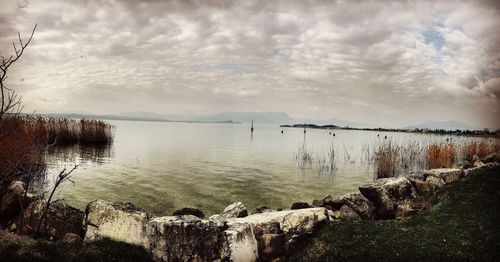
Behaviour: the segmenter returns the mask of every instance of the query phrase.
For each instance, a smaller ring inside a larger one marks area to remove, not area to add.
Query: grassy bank
[[[447,186],[439,192],[436,204],[427,211],[402,220],[341,222],[328,225],[300,251],[292,257],[290,261],[365,261],[369,260],[384,261],[462,261],[466,260],[485,261],[498,261],[500,253],[500,168],[484,170]]]

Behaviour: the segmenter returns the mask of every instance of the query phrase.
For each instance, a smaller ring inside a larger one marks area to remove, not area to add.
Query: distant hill
[[[164,120],[181,121],[189,121],[190,119],[189,117],[185,116],[176,115],[168,114],[160,114],[152,112],[142,111],[136,111],[132,112],[124,112],[116,114],[114,115],[119,116],[138,118],[145,118],[160,119]]]
[[[456,130],[456,129],[463,130],[475,130],[480,129],[460,122],[454,121],[427,121],[420,124],[404,127],[404,129],[426,129],[424,128],[431,129]]]
[[[253,120],[255,123],[262,124],[277,124],[290,123],[294,121],[287,113],[281,112],[225,112],[209,116],[205,116],[196,118],[197,121],[219,121],[232,120],[238,122],[249,123]]]
[[[306,118],[290,117],[287,113],[283,112],[225,112],[223,113],[195,118],[195,120],[202,121],[218,121],[231,120],[245,123],[249,123],[253,120],[257,124],[268,124],[287,125],[302,124],[304,123],[318,125],[334,125],[343,127],[347,126],[354,127],[366,127],[370,125],[360,123],[347,121],[335,118],[331,118],[327,120],[321,119]]]
[[[255,124],[293,125],[298,124],[329,125],[333,125],[341,127],[355,127],[359,128],[364,127],[371,127],[370,125],[362,123],[346,121],[338,118],[331,118],[327,120],[310,118],[297,118],[289,116],[286,112],[225,112],[217,114],[198,117],[185,115],[177,115],[165,114],[143,111],[134,111],[132,112],[124,112],[115,114],[97,115],[89,113],[53,113],[43,114],[43,115],[56,117],[81,118],[93,119],[114,120],[145,121],[180,122],[197,122],[220,123],[249,123],[253,120]]]
[[[236,124],[240,123],[230,120],[210,121],[188,120],[176,120],[166,119],[160,116],[153,117],[152,115],[146,116],[148,115],[143,115],[129,116],[124,114],[108,115],[79,114],[69,113],[71,114],[59,113],[49,113],[45,114],[38,114],[42,116],[59,118],[62,117],[72,119],[79,119],[83,118],[87,119],[106,120],[114,120],[137,121],[144,121],[167,122],[178,122],[201,123],[215,123]]]

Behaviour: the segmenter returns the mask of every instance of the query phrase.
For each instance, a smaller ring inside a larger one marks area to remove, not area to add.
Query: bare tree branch
[[[10,111],[17,111],[21,104],[21,97],[19,96],[13,91],[9,89],[5,86],[5,82],[7,78],[7,74],[10,66],[18,60],[22,55],[27,46],[29,45],[37,28],[37,23],[35,25],[27,41],[24,44],[20,33],[18,32],[19,47],[18,48],[14,42],[12,44],[14,49],[15,55],[10,55],[8,59],[1,55],[0,72],[0,92],[1,96],[0,101],[0,126],[1,128],[3,115],[13,113]]]

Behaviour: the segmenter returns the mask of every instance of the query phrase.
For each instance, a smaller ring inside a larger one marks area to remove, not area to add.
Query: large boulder
[[[294,202],[293,204],[292,202],[291,209],[293,210],[302,209],[310,208],[314,207],[309,204],[305,202]]]
[[[463,162],[457,165],[457,168],[463,169],[467,169],[473,167],[473,164],[470,162],[466,160],[463,161]]]
[[[343,204],[351,209],[355,212],[356,212],[359,217],[363,219],[368,219],[372,217],[374,209],[374,207],[373,203],[360,193],[351,193],[345,195],[341,197]]]
[[[340,214],[339,218],[342,220],[348,220],[346,221],[353,220],[357,220],[361,219],[357,212],[356,213],[353,209],[346,205],[344,205],[339,209]]]
[[[286,240],[285,235],[281,233],[282,234],[263,234],[260,238],[259,244],[259,249],[262,259],[265,260],[277,258],[282,256],[286,254],[286,249],[285,251],[286,244]]]
[[[328,209],[334,210],[338,210],[344,205],[344,201],[340,198],[342,197],[334,197],[330,195],[326,195],[326,196],[319,198],[313,200],[312,205],[318,207],[324,207]]]
[[[478,167],[480,168],[485,166],[485,164],[480,160],[475,160],[473,165],[475,166],[473,167]]]
[[[34,235],[41,235],[58,240],[62,239],[68,233],[72,233],[83,237],[84,231],[82,225],[84,218],[84,212],[78,209],[59,201],[50,204],[48,210],[46,207],[46,202],[42,200],[37,200],[32,202],[31,202],[24,212],[22,219],[24,225],[22,230],[25,234]],[[46,209],[47,209],[45,216],[41,224],[40,221]],[[40,225],[39,231],[37,232],[39,223]]]
[[[407,176],[407,178],[415,189],[418,195],[424,195],[429,194],[433,192],[438,188],[442,187],[448,183],[450,183],[459,179],[463,176],[464,172],[462,169],[456,168],[440,168],[442,169],[422,170],[416,171]]]
[[[0,222],[5,222],[14,220],[17,216],[21,214],[23,209],[25,209],[34,198],[32,194],[25,194],[25,183],[21,181],[13,181],[9,186],[6,193],[3,196],[0,201]]]
[[[219,256],[221,261],[257,261],[259,257],[258,247],[258,243],[255,237],[254,231],[252,226],[248,224],[233,224],[223,231],[220,242],[220,247]]]
[[[399,203],[416,196],[416,192],[409,179],[405,177],[401,177],[397,178],[387,178],[379,179],[372,183],[359,187],[360,193],[373,203],[375,208],[375,214],[378,218],[387,219],[395,218],[396,209]]]
[[[350,193],[345,195],[333,197],[329,195],[319,198],[313,200],[313,205],[326,208],[333,211],[337,211],[341,209],[344,205],[355,211],[361,218],[366,219],[371,218],[374,208],[373,203],[361,194],[359,193]]]
[[[203,219],[205,216],[203,212],[203,211],[200,210],[195,208],[185,207],[187,208],[184,208],[174,211],[172,215],[177,216],[188,215],[192,215]]]
[[[270,212],[276,211],[267,206],[263,205],[260,206],[256,207],[252,212],[251,214],[257,214],[261,213]]]
[[[147,238],[150,246],[145,246],[152,253],[155,258],[165,261],[211,261],[220,257],[219,248],[219,243],[221,239],[221,231],[214,222],[200,219],[194,216],[188,215],[184,216],[175,216],[159,217],[153,218],[145,223],[143,228],[147,234]]]
[[[430,175],[433,176],[443,179],[443,181],[447,184],[455,181],[461,178],[463,174],[463,170],[456,168],[443,168],[439,169],[433,169],[429,171],[433,174]]]
[[[224,209],[222,213],[215,215],[211,216],[209,220],[215,220],[219,221],[231,218],[244,217],[248,215],[248,213],[247,209],[243,203],[241,202],[235,202]]]
[[[72,244],[81,244],[82,242],[82,237],[79,235],[72,233],[66,233],[63,237],[62,241],[65,243]]]
[[[285,240],[285,245],[284,249],[288,251],[288,250],[292,249],[302,242],[302,240],[311,236],[316,229],[331,219],[326,209],[324,208],[307,208],[309,209],[286,210],[284,211],[270,212],[252,215],[242,218],[235,218],[227,220],[228,225],[245,223],[244,224],[251,224],[258,240],[260,236],[266,234],[284,234]]]
[[[90,241],[102,238],[110,238],[118,241],[122,241],[127,243],[145,247],[149,250],[150,244],[150,238],[149,233],[151,230],[148,224],[151,216],[130,203],[111,203],[98,200],[88,204],[85,211],[85,218],[84,225],[86,228],[85,241]]]

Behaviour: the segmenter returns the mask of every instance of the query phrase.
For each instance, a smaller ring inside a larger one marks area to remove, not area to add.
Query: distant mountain
[[[293,125],[298,124],[329,125],[333,125],[341,127],[357,127],[355,128],[371,127],[370,125],[356,122],[347,121],[336,118],[331,118],[327,120],[308,118],[300,118],[290,117],[286,112],[227,112],[211,115],[198,117],[183,115],[178,115],[162,114],[144,111],[134,111],[132,112],[125,112],[114,114],[100,115],[96,115],[88,113],[55,113],[41,114],[43,115],[55,117],[65,117],[77,119],[82,118],[92,119],[115,120],[144,121],[180,122],[204,122],[227,123],[249,123],[253,120],[257,124]]]
[[[264,124],[277,124],[290,123],[294,121],[287,113],[281,112],[226,112],[222,113],[216,114],[215,115],[199,117],[194,120],[201,121],[221,121],[230,120],[238,122],[249,123],[253,120],[255,123]]]
[[[146,114],[142,115],[131,116],[123,114],[109,115],[104,115],[82,114],[76,114],[54,113],[48,113],[46,114],[38,114],[38,115],[50,117],[60,118],[62,117],[72,119],[79,119],[83,118],[87,119],[106,120],[115,120],[138,121],[144,121],[167,122],[178,122],[201,123],[215,123],[236,124],[240,123],[231,120],[209,121],[190,120],[186,120],[164,119],[161,115],[155,116]]]
[[[367,124],[360,123],[341,120],[342,119],[333,118],[326,120],[322,119],[304,118],[297,118],[289,116],[287,113],[283,112],[225,112],[223,113],[195,118],[195,120],[202,121],[217,121],[232,120],[238,122],[249,123],[253,120],[256,124],[276,124],[280,125],[284,124],[286,125],[301,124],[305,123],[309,124],[322,125],[334,125],[343,127],[347,126],[352,127],[367,127]]]
[[[124,112],[116,114],[117,116],[121,116],[139,118],[149,118],[166,120],[179,121],[186,121],[190,120],[189,117],[185,116],[166,114],[160,114],[152,112],[142,111],[135,111],[133,112]]]
[[[420,124],[404,127],[404,129],[416,129],[414,128],[423,129],[435,129],[454,130],[458,129],[463,130],[477,130],[478,128],[459,122],[455,121],[427,121]]]

